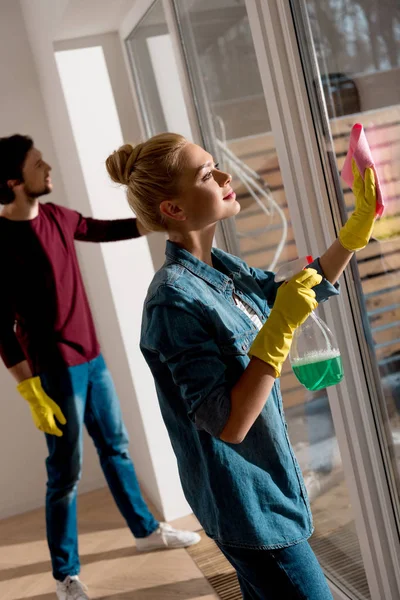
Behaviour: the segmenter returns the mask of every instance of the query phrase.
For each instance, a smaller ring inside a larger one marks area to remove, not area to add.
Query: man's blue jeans
[[[116,503],[134,536],[139,538],[148,536],[158,528],[158,523],[152,515],[142,497],[132,461],[128,451],[128,437],[122,418],[119,402],[111,376],[101,355],[92,361],[60,371],[41,375],[42,386],[46,392],[60,407],[67,421],[66,426],[61,426],[63,437],[46,435],[49,454],[46,462],[48,477],[46,501],[46,518],[48,542],[51,555],[54,577],[61,581],[68,575],[75,575],[79,573],[80,567],[78,548],[77,515],[77,485],[81,474],[83,439],[83,426],[85,425],[96,447],[103,472]]]

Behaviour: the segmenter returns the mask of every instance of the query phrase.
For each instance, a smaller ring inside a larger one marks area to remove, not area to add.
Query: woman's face
[[[181,222],[185,230],[190,231],[200,230],[221,220],[236,215],[240,210],[240,206],[230,185],[232,176],[219,170],[215,164],[211,155],[202,148],[189,142],[181,151],[180,159],[182,163],[182,168],[179,185],[179,196],[172,202],[166,202],[168,212],[162,211],[171,218]]]

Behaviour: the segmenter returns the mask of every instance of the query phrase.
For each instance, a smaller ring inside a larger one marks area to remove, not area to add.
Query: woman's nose
[[[227,185],[232,181],[232,177],[231,174],[223,172],[224,171],[215,171],[216,175],[218,179],[218,182],[221,187],[225,187]]]

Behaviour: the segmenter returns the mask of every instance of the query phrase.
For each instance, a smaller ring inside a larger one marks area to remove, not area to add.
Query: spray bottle
[[[312,312],[308,319],[297,328],[293,336],[289,357],[294,374],[303,386],[312,391],[320,390],[339,383],[343,378],[344,374],[341,356],[336,339],[323,320],[322,320]],[[287,280],[308,266],[312,261],[312,256],[307,256],[285,264],[280,268],[275,276],[275,282],[281,282]]]

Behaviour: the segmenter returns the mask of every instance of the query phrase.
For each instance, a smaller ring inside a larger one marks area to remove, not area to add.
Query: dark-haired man
[[[185,547],[197,543],[200,538],[196,533],[176,530],[164,523],[157,522],[143,500],[128,449],[128,439],[114,385],[101,353],[73,241],[106,242],[135,238],[148,233],[135,218],[105,221],[82,217],[79,213],[51,203],[39,203],[38,199],[52,192],[51,169],[28,136],[15,135],[0,139],[0,202],[3,206],[0,218],[0,246],[6,259],[2,264],[2,288],[0,296],[0,354],[4,363],[16,380],[18,390],[29,405],[35,425],[46,434],[49,455],[46,462],[48,477],[46,504],[47,535],[59,600],[86,600],[88,596],[78,577],[80,567],[78,549],[76,510],[77,485],[80,477],[82,458],[82,432],[85,425],[96,446],[105,477],[116,502],[135,538],[138,550]]]

